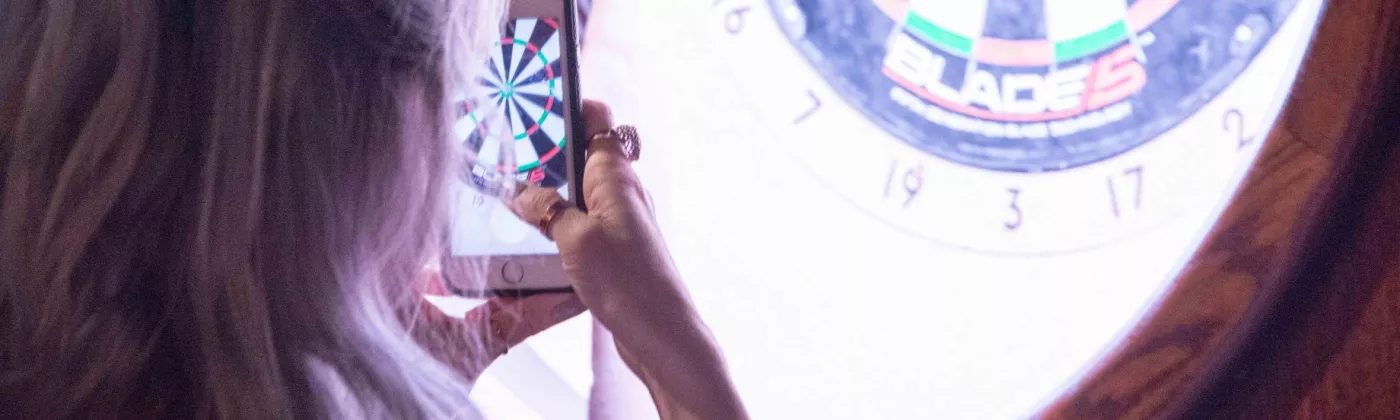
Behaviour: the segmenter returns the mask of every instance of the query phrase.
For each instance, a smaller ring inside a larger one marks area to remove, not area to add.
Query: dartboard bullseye
[[[505,177],[546,187],[559,187],[567,182],[567,160],[564,156],[566,137],[558,22],[552,19],[530,19],[514,20],[506,25],[503,39],[498,42],[489,66],[490,72],[482,81],[482,94],[463,102],[459,119],[455,127],[456,134],[468,151],[468,184],[490,194],[497,194]]]
[[[771,1],[776,15],[817,70],[850,101],[891,134],[932,155],[961,164],[998,171],[1031,172],[1062,170],[1100,161],[1136,147],[1171,129],[1214,97],[1239,75],[1294,7],[1296,0],[926,0],[863,2]]]

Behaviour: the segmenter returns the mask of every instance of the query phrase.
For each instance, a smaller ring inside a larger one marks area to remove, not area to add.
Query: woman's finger
[[[602,135],[615,129],[610,109],[604,104],[594,101],[584,101],[584,107],[586,135],[588,140],[586,144],[588,167],[594,167],[601,166],[596,161],[604,161],[615,162],[619,164],[631,164],[626,158],[627,154],[617,135]]]
[[[582,105],[584,120],[584,125],[585,133],[582,133],[583,138],[591,140],[596,134],[608,131],[613,128],[613,120],[610,108],[605,104],[601,102],[590,100],[584,100]],[[594,145],[589,142],[586,146],[590,152],[594,152]]]
[[[552,189],[532,186],[525,186],[516,197],[515,206],[519,211],[518,215],[524,221],[540,229],[547,238],[558,238],[560,234],[566,234],[577,231],[586,221],[586,215],[572,205],[567,203],[557,191]]]
[[[644,196],[643,198],[648,210],[650,215],[654,217],[656,212],[655,203],[650,190],[643,188]]]
[[[508,349],[520,344],[528,338],[584,312],[587,309],[575,293],[551,293],[517,298],[496,298],[473,311],[481,311],[486,320],[481,331],[490,335],[495,346],[489,346],[488,360],[492,360],[506,353]]]
[[[424,317],[425,322],[416,326],[415,336],[441,360],[455,367],[469,378],[474,379],[499,357],[508,353],[509,349],[542,331],[580,314],[587,309],[574,293],[551,293],[517,298],[495,298],[468,312],[460,320],[434,315]],[[447,345],[453,343],[479,343],[479,345]],[[467,333],[476,336],[476,341],[465,339]]]
[[[643,194],[640,188],[640,181],[632,167],[618,135],[600,135],[614,128],[610,109],[604,104],[594,101],[584,101],[585,125],[588,131],[587,143],[588,153],[586,158],[583,185],[583,195],[592,206],[613,197],[601,197],[597,195],[599,189],[626,190],[634,190],[639,200]],[[639,143],[632,146],[640,148],[640,139],[634,139]]]

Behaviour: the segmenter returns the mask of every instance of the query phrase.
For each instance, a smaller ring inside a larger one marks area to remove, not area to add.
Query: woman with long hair
[[[490,361],[535,332],[589,309],[612,333],[619,354],[647,387],[663,418],[745,418],[718,348],[692,306],[664,246],[630,161],[636,155],[614,140],[591,143],[583,181],[590,213],[556,209],[557,193],[525,188],[514,203],[528,223],[548,219],[577,294],[493,301],[458,321],[425,306],[421,295],[441,286],[425,269],[441,249],[445,185],[458,155],[448,140],[451,93],[471,88],[503,17],[503,0],[124,0],[120,1],[8,0],[0,4],[0,373],[0,418],[464,418],[473,415],[466,398],[473,380]],[[591,102],[584,107],[590,133],[613,129],[606,107]]]

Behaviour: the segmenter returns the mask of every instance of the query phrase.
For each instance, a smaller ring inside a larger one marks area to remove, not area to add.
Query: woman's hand
[[[588,207],[587,214],[570,206],[557,212],[543,228],[558,243],[565,270],[569,274],[578,297],[612,333],[622,358],[647,386],[664,418],[705,418],[726,419],[746,417],[716,344],[695,310],[663,242],[647,194],[615,136],[601,136],[589,143],[583,181],[583,196]],[[527,187],[517,196],[515,209],[525,221],[537,226],[562,197],[552,189]],[[613,128],[609,109],[598,102],[584,102],[587,134],[602,133]]]
[[[518,298],[491,298],[486,303],[467,312],[462,319],[451,318],[427,300],[421,300],[420,304],[399,315],[416,341],[438,360],[452,367],[474,382],[490,364],[526,339],[582,313],[586,310],[582,301],[575,294],[544,294]],[[450,296],[439,270],[431,268],[424,272],[415,288],[415,295]]]

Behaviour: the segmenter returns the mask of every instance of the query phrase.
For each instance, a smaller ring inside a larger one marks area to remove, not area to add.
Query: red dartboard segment
[[[546,162],[550,160],[558,154],[561,150],[561,148],[555,147],[550,150],[540,157],[540,161],[546,161]]]

